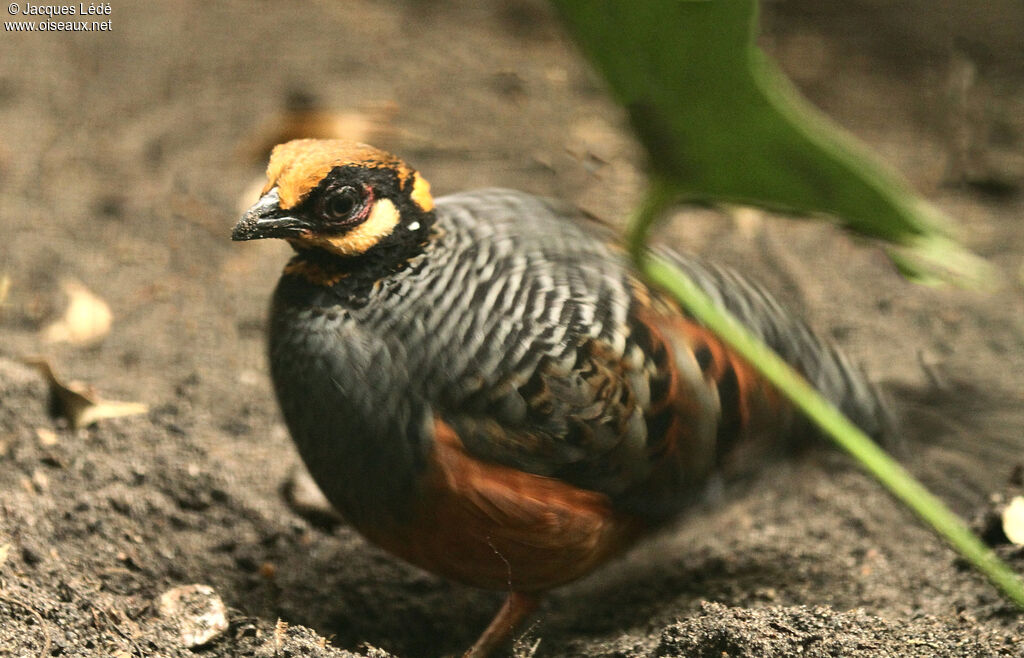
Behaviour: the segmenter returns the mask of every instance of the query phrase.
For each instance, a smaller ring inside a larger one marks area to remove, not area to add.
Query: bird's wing
[[[793,413],[764,378],[722,344],[718,338],[665,304],[654,307],[637,303],[628,314],[628,336],[623,350],[593,337],[580,341],[569,360],[543,357],[518,386],[506,385],[488,389],[486,404],[476,404],[477,413],[444,412],[469,454],[532,473],[554,477],[583,488],[606,494],[614,501],[649,517],[669,516],[701,491],[710,475],[737,460],[737,454],[781,447]]]
[[[469,352],[500,359],[453,383],[482,380],[470,394],[449,399],[434,410],[453,428],[469,455],[609,495],[616,502],[652,515],[668,515],[702,491],[707,478],[718,470],[742,470],[765,453],[784,452],[793,445],[795,412],[754,369],[661,293],[639,280],[622,253],[581,224],[568,221],[559,209],[522,194],[496,190],[450,197],[451,218],[466,217],[466,225],[487,234],[473,245],[505,245],[518,266],[507,268],[497,248],[487,255],[487,290],[514,291],[512,307],[467,308],[467,316],[480,318]],[[717,304],[728,309],[872,433],[884,424],[884,406],[858,369],[775,302],[769,294],[729,270],[665,251]]]

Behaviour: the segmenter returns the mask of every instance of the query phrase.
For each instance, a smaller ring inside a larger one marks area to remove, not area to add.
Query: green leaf
[[[881,165],[866,149],[807,103],[755,44],[757,0],[649,0],[634,3],[617,0],[553,0],[584,51],[609,83],[613,94],[629,112],[630,120],[649,154],[654,174],[669,183],[678,197],[691,201],[741,203],[801,214],[827,214],[851,231],[895,244],[900,269],[914,279],[951,282],[968,286],[984,285],[994,277],[988,265],[949,238],[954,223],[936,207],[915,195],[904,181]]]

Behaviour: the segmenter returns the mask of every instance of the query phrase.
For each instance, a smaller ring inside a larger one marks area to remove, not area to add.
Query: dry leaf
[[[278,618],[274,628],[274,639],[275,651],[280,650],[283,645],[288,628],[288,622]]]
[[[10,543],[5,543],[7,544],[0,545],[0,567],[2,567],[6,561],[8,556],[11,545]]]
[[[11,280],[9,275],[5,273],[6,274],[0,275],[0,307],[4,304],[8,296],[11,285]]]
[[[727,209],[733,220],[736,228],[743,239],[748,240],[753,240],[763,231],[763,227],[765,223],[765,213],[758,209],[747,206],[732,206]]]
[[[326,528],[333,528],[344,522],[343,518],[333,507],[306,469],[296,464],[282,486],[282,495],[287,505],[296,513],[317,527]]]
[[[24,359],[25,364],[35,367],[48,382],[57,413],[66,418],[73,429],[84,427],[103,419],[142,414],[148,411],[147,405],[141,403],[112,401],[101,399],[92,388],[82,383],[73,381],[64,384],[57,378],[49,361],[41,357],[32,357]]]
[[[48,428],[40,427],[35,429],[36,435],[40,445],[44,447],[52,447],[58,443],[58,438],[57,433]]]
[[[31,475],[31,483],[37,492],[41,493],[47,490],[49,486],[49,478],[41,469],[34,469]]]
[[[1024,496],[1016,496],[1009,503],[1003,511],[1002,516],[1002,524],[1004,532],[1009,541],[1016,545],[1024,545]]]
[[[48,342],[66,342],[82,345],[96,344],[106,336],[110,329],[113,317],[112,313],[106,302],[91,292],[80,282],[70,279],[62,281],[61,286],[70,300],[63,317],[45,328],[42,333],[43,339]]]
[[[286,109],[266,122],[257,130],[246,146],[241,149],[244,158],[263,164],[272,148],[278,144],[301,138],[340,139],[372,143],[390,137],[395,131],[391,123],[398,110],[398,105],[392,101],[382,101],[367,103],[357,110],[337,111],[319,107],[315,100],[306,98],[288,100]]]

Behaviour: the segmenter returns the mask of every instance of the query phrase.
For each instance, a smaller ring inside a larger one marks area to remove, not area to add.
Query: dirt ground
[[[262,169],[264,142],[286,132],[276,117],[289,105],[313,104],[334,112],[349,133],[402,154],[424,173],[438,194],[485,185],[509,186],[569,200],[606,219],[620,220],[636,201],[643,181],[641,153],[598,82],[541,3],[373,1],[282,3],[111,0],[111,33],[4,33],[0,41],[0,419],[0,656],[238,656],[442,655],[467,648],[499,605],[502,595],[453,585],[398,562],[362,541],[350,528],[313,525],[287,507],[278,489],[298,461],[271,397],[263,354],[265,304],[288,251],[284,244],[232,244],[227,236]],[[810,98],[963,223],[965,240],[998,268],[1003,280],[995,293],[927,289],[903,282],[878,249],[823,227],[750,213],[681,212],[664,239],[743,269],[832,336],[892,390],[904,417],[905,461],[932,488],[969,518],[983,518],[992,492],[1006,492],[1024,453],[1024,8],[1015,0],[977,5],[917,0],[882,10],[883,3],[776,0],[765,3],[763,43]],[[843,457],[826,451],[781,467],[693,512],[684,522],[593,576],[552,593],[513,649],[522,656],[1024,656],[1024,617]],[[44,353],[62,376],[88,382],[105,398],[146,403],[149,413],[107,420],[77,431],[51,415],[47,385],[21,358]],[[187,649],[174,619],[159,614],[159,597],[174,586],[209,584],[227,605],[228,630],[203,649]],[[68,279],[109,303],[113,325],[97,345],[52,342],[49,326],[62,312]],[[1024,573],[1024,552],[990,526],[987,536],[1012,566]]]

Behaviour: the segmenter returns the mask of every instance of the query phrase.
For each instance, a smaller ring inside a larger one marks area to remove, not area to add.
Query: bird
[[[552,588],[577,580],[685,514],[717,479],[762,468],[814,441],[815,431],[761,374],[635,269],[614,231],[563,204],[513,190],[490,188],[434,197],[428,181],[405,161],[376,147],[345,140],[298,139],[274,147],[269,161],[266,186],[232,231],[233,241],[282,238],[294,248],[272,295],[268,325],[269,370],[280,411],[307,469],[335,509],[366,539],[418,567],[454,581],[508,593],[503,606],[465,655],[478,658],[499,651]],[[718,304],[769,345],[867,433],[881,442],[892,432],[892,414],[885,397],[843,353],[782,307],[768,292],[734,271],[658,245],[652,249],[681,269]]]

